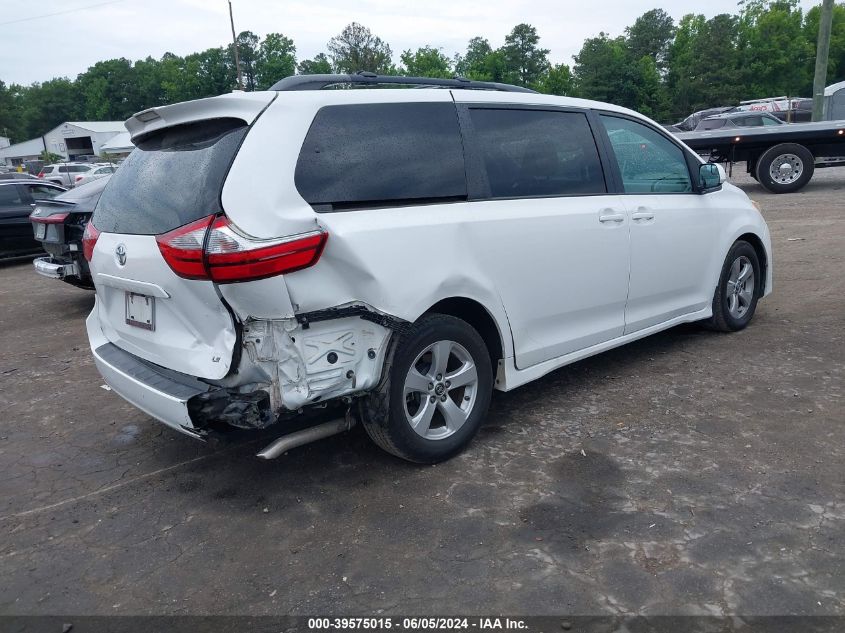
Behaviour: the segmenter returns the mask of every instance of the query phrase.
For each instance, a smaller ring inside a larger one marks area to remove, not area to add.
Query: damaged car
[[[36,273],[52,279],[58,279],[77,287],[85,289],[94,289],[87,261],[84,256],[83,245],[84,230],[110,176],[104,177],[76,187],[51,199],[44,199],[38,201],[29,217],[36,241],[40,242],[47,255],[34,259],[33,264]]]
[[[241,92],[141,111],[125,123],[136,147],[105,189],[82,239],[97,295],[86,325],[96,366],[114,392],[178,432],[200,439],[238,429],[276,429],[280,435],[258,454],[270,459],[297,445],[344,431],[359,421],[378,446],[411,462],[434,463],[455,455],[471,441],[486,415],[493,390],[509,391],[570,363],[684,322],[700,321],[725,333],[746,327],[772,284],[770,237],[764,219],[744,193],[727,182],[720,166],[707,164],[650,119],[610,104],[537,94],[512,85],[456,80],[359,75],[290,76],[264,92]],[[302,416],[340,408],[338,419],[301,428]]]

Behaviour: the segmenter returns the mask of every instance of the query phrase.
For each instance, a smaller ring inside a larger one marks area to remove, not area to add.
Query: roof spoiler
[[[238,91],[229,94],[146,109],[133,115],[124,124],[130,134],[132,141],[136,143],[139,138],[160,129],[201,120],[220,118],[234,118],[243,120],[247,125],[251,124],[277,95],[266,92],[253,92],[247,93]]]

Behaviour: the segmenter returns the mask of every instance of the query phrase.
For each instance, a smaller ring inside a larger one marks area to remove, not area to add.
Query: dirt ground
[[[845,169],[821,170],[801,194],[773,196],[746,177],[740,165],[733,178],[762,205],[774,239],[775,292],[760,304],[752,325],[741,333],[724,336],[686,325],[568,367],[513,392],[495,396],[488,422],[467,452],[445,464],[425,468],[400,462],[373,447],[360,429],[294,451],[271,463],[254,458],[259,442],[214,448],[172,432],[103,388],[89,352],[83,324],[94,295],[35,275],[29,262],[0,266],[0,473],[0,614],[398,614],[502,613],[517,614],[845,614],[845,181]]]

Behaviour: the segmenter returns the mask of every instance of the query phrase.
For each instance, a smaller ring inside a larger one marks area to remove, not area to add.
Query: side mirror
[[[724,169],[720,164],[714,163],[706,163],[699,166],[699,185],[702,192],[712,191],[720,188],[722,184],[726,181],[726,174]]]

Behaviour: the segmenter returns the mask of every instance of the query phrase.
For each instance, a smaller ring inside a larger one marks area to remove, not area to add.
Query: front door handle
[[[616,212],[614,209],[601,209],[599,216],[599,221],[602,223],[619,223],[623,222],[625,218],[625,214]]]

